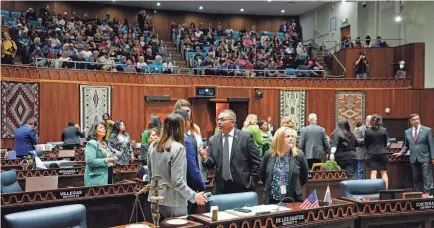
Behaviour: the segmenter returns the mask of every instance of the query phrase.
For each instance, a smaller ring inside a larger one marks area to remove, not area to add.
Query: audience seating
[[[369,197],[375,199],[379,199],[379,191],[382,190],[386,190],[385,182],[381,179],[377,179],[373,180],[369,179],[366,179],[362,180],[352,180],[342,181],[340,184],[340,189],[343,196],[349,198],[363,199],[367,197]]]
[[[70,205],[62,206],[32,210],[5,215],[5,219],[8,224],[9,228],[21,228],[25,227],[40,228],[69,227],[80,228],[87,228],[86,209],[84,205],[78,204]]]
[[[17,180],[17,174],[15,170],[11,170],[7,171],[3,171],[1,174],[1,191],[2,193],[21,192],[23,191]]]
[[[248,206],[254,206],[258,205],[258,196],[256,192],[246,192],[242,193],[222,194],[212,196],[208,199],[207,210],[209,213],[211,206],[218,206],[219,210],[220,211],[243,207]]]

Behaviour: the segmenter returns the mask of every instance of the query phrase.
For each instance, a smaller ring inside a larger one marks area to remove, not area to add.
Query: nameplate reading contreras
[[[75,169],[60,169],[58,172],[59,175],[75,175],[80,174],[81,169],[77,169],[79,168]]]
[[[421,201],[413,202],[413,208],[416,210],[434,210],[434,199],[428,199],[424,201]]]
[[[85,195],[83,190],[65,190],[67,191],[62,191],[56,192],[56,198],[59,199],[66,199],[77,198],[84,197]]]
[[[304,223],[305,222],[305,218],[304,213],[298,213],[300,214],[289,215],[279,216],[275,217],[275,223],[277,227],[282,226]]]

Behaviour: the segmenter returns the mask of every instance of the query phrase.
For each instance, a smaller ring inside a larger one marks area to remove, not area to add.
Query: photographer
[[[367,68],[369,65],[364,52],[361,52],[358,59],[355,62],[356,78],[361,79],[366,79],[367,75],[366,76]]]
[[[7,32],[4,32],[2,35],[1,54],[1,60],[3,64],[14,64],[14,58],[17,50],[17,46],[15,42],[12,40]]]

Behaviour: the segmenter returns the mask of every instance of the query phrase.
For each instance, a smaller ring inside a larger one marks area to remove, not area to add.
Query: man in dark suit
[[[284,21],[283,24],[281,24],[279,28],[279,32],[286,33],[287,32],[289,27],[286,21]]]
[[[304,153],[307,160],[309,169],[311,169],[314,163],[320,163],[324,155],[328,151],[330,147],[328,142],[326,133],[324,128],[317,125],[317,116],[315,113],[311,113],[309,116],[310,125],[302,128],[300,136],[299,144],[300,148]]]
[[[63,141],[63,148],[66,149],[74,149],[74,147],[78,148],[80,145],[80,137],[83,138],[85,137],[78,127],[74,126],[75,125],[74,121],[70,120],[68,122],[68,127],[62,130],[61,140]]]
[[[273,136],[276,130],[277,130],[272,122],[272,118],[270,115],[267,120],[268,124],[269,131],[270,131]]]
[[[251,133],[245,132],[234,128],[236,120],[236,114],[231,110],[227,109],[222,111],[221,112],[216,120],[219,131],[220,132],[215,134],[211,142],[211,148],[206,154],[204,149],[200,152],[204,162],[204,166],[211,168],[217,167],[215,178],[215,194],[221,194],[254,191],[259,178],[259,170],[261,161],[259,156],[258,149],[253,140]]]
[[[38,124],[36,118],[31,118],[26,122],[28,123],[24,125],[16,130],[15,135],[14,150],[16,153],[17,158],[27,157],[29,151],[33,150],[35,145],[38,143],[38,139],[34,130],[34,128],[39,125]]]
[[[419,191],[426,193],[429,193],[429,189],[433,187],[432,164],[434,164],[434,144],[433,135],[432,129],[421,125],[420,122],[420,118],[418,114],[411,114],[410,117],[410,123],[412,124],[412,128],[407,129],[405,132],[405,142],[403,147],[399,153],[395,153],[394,156],[399,156],[403,155],[410,150],[410,159],[413,175],[413,186],[414,190]]]

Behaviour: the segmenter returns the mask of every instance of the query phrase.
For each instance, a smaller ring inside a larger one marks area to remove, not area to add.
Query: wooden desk
[[[1,194],[1,205],[2,227],[8,227],[4,219],[4,215],[17,212],[43,208],[66,205],[73,204],[82,204],[86,206],[88,227],[97,228],[104,228],[128,223],[134,203],[136,190],[140,184],[133,182],[130,182],[121,184],[71,188],[32,192],[10,193],[5,193]],[[144,211],[149,210],[144,205]]]
[[[309,178],[307,183],[303,187],[303,198],[307,198],[311,191],[317,189],[317,194],[320,199],[324,196],[328,185],[331,191],[331,198],[338,198],[342,196],[340,189],[340,182],[348,179],[345,171],[315,171],[313,172],[309,172]]]
[[[252,228],[273,227],[281,226],[288,227],[328,227],[332,228],[347,227],[354,228],[354,221],[357,217],[355,204],[350,202],[346,202],[342,200],[333,199],[333,206],[304,210],[300,208],[301,203],[295,203],[285,205],[293,210],[289,211],[273,212],[266,215],[237,217],[239,218],[228,220],[223,220],[212,222],[210,218],[202,214],[192,215],[187,218],[189,219],[204,224],[205,227],[220,228],[226,227],[235,228],[248,227]],[[292,221],[287,223],[279,223],[283,218],[287,221]],[[296,218],[296,220],[290,220]]]
[[[182,226],[184,228],[199,228],[203,227],[203,225],[197,222],[192,221],[188,221],[188,223],[187,224]],[[168,224],[167,225],[166,220],[161,223],[160,222],[160,227],[176,227]],[[151,223],[147,222],[141,222],[140,224],[148,225],[149,227],[153,227],[155,226]],[[121,226],[110,227],[113,228],[125,228],[129,225],[119,225]]]
[[[357,210],[358,218],[355,222],[355,227],[366,228],[408,228],[413,227],[430,228],[434,227],[434,198],[418,199],[383,200],[379,201],[361,202],[353,199],[341,198],[357,205],[356,210]]]

